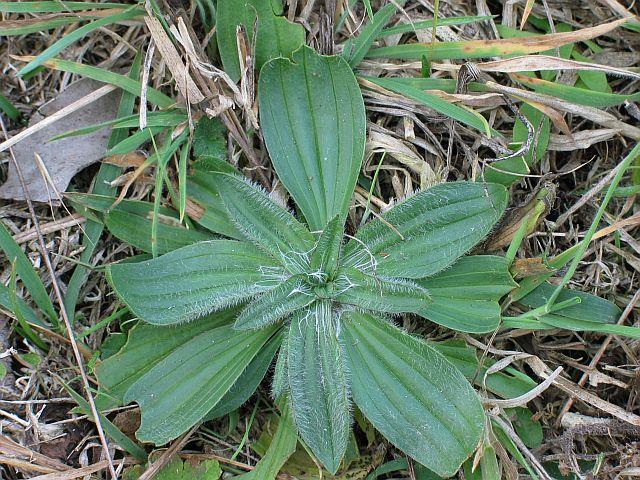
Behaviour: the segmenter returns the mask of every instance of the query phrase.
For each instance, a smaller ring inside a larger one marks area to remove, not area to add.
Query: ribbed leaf
[[[161,445],[179,436],[202,419],[226,394],[274,332],[276,328],[268,328],[253,332],[237,332],[229,324],[205,332],[193,338],[175,350],[146,373],[131,386],[125,395],[125,403],[137,401],[142,413],[141,426],[137,433],[138,439]]]
[[[234,175],[215,173],[212,177],[227,211],[238,230],[249,240],[274,256],[279,259],[291,259],[296,256],[304,256],[313,248],[314,238],[304,225],[297,221],[292,214],[272,201],[263,190]]]
[[[355,312],[343,314],[343,332],[352,381],[352,394],[355,402],[363,413],[380,432],[396,446],[420,463],[444,477],[452,476],[478,445],[484,423],[484,413],[478,397],[463,375],[439,353],[425,343],[404,333],[387,322],[369,315]]]
[[[226,394],[205,417],[205,421],[211,419],[219,418],[237,409],[245,403],[254,393],[264,378],[282,341],[282,337],[281,332],[277,332],[263,347],[258,353]]]
[[[301,437],[321,463],[332,473],[336,472],[344,455],[350,430],[349,397],[343,349],[338,340],[337,333],[337,320],[333,315],[330,302],[319,301],[292,319],[287,341],[287,352],[288,380],[294,417]]]
[[[498,300],[517,286],[509,272],[509,262],[505,257],[491,256],[470,256],[460,258],[452,267],[426,279],[421,279],[416,282],[427,289],[432,296],[433,302],[417,313],[434,322],[454,330],[473,333],[483,333],[495,330],[500,322],[501,310]]]
[[[136,263],[113,264],[107,267],[107,277],[117,294],[135,315],[152,324],[167,325],[191,320],[242,301],[276,286],[279,282],[279,266],[273,259],[249,244],[230,240],[215,240],[184,247],[154,259]]]
[[[260,115],[264,138],[274,166],[279,178],[293,197],[312,231],[322,230],[329,221],[337,215],[345,219],[364,154],[366,120],[363,99],[355,77],[347,62],[340,57],[319,56],[313,49],[304,46],[293,54],[293,62],[286,59],[275,59],[268,62],[261,71],[259,84],[260,98]]]
[[[282,16],[283,8],[281,0],[218,0],[216,16],[217,41],[225,72],[236,82],[241,77],[236,30],[238,26],[243,26],[247,34],[249,40],[255,43],[255,62],[258,69],[269,59],[277,57],[289,57],[291,53],[303,44],[305,39],[305,31],[301,24],[289,22],[286,17]],[[257,38],[253,39],[254,25],[257,19]]]
[[[508,197],[506,189],[501,185],[467,182],[451,182],[437,185],[421,192],[400,203],[382,215],[382,219],[374,219],[356,234],[357,241],[353,240],[346,245],[344,256],[346,265],[355,265],[374,262],[376,273],[382,276],[413,278],[420,278],[435,274],[450,265],[484,238],[505,210]]]
[[[313,293],[308,286],[304,285],[302,276],[294,276],[285,281],[277,287],[265,293],[248,305],[241,313],[236,320],[234,327],[239,330],[249,330],[263,327],[285,318],[297,310],[303,308],[313,302],[314,298]]]
[[[175,350],[188,342],[193,338],[205,332],[232,322],[237,314],[238,309],[228,309],[208,316],[197,321],[174,327],[162,327],[141,323],[130,330],[125,346],[117,353],[98,363],[96,367],[96,373],[100,387],[100,394],[96,399],[101,409],[106,409],[122,404],[126,391],[140,378],[154,366],[163,360]]]
[[[343,292],[336,297],[336,301],[363,309],[389,313],[418,313],[427,308],[431,302],[430,291],[416,283],[409,280],[367,275],[354,268],[339,271],[348,279],[345,283],[339,275],[339,285],[345,284]]]
[[[344,224],[340,217],[335,216],[327,225],[320,235],[311,257],[311,271],[322,276],[326,279],[332,277],[338,267],[340,256],[344,231]]]

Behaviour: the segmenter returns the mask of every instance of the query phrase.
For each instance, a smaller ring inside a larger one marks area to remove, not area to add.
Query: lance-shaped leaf
[[[438,352],[423,342],[397,329],[388,322],[370,315],[356,312],[343,313],[343,334],[351,375],[353,397],[360,410],[383,435],[396,446],[417,461],[443,477],[452,476],[478,445],[484,424],[484,412],[477,395],[462,374]]]
[[[472,333],[485,333],[495,330],[500,323],[501,310],[498,300],[517,286],[509,272],[509,262],[505,257],[491,256],[470,256],[460,258],[452,267],[442,271],[431,277],[418,280],[417,283],[427,289],[434,301],[417,313],[430,320],[451,329]]]
[[[240,314],[234,324],[234,328],[241,330],[247,330],[261,328],[267,325],[271,324],[288,316],[297,310],[303,308],[313,302],[314,298],[313,293],[310,288],[303,283],[303,277],[299,275],[289,278],[277,287],[262,295],[247,306]]]
[[[322,230],[333,217],[338,215],[344,220],[360,169],[364,153],[366,122],[364,104],[358,84],[349,65],[343,58],[322,56],[310,48],[303,46],[293,54],[293,62],[286,59],[275,59],[266,63],[261,72],[259,81],[260,101],[260,115],[265,141],[278,176],[295,200],[312,231]]]
[[[330,221],[322,232],[317,242],[310,261],[311,267],[311,271],[323,275],[326,279],[332,278],[338,266],[339,262],[342,244],[342,239],[344,231],[344,224],[341,218],[337,216]]]
[[[100,391],[96,399],[101,409],[105,409],[122,404],[126,392],[132,385],[155,365],[167,357],[175,350],[202,333],[232,322],[238,312],[238,308],[221,311],[198,320],[174,327],[162,327],[141,322],[130,330],[126,343],[120,351],[97,364],[96,371],[100,386]]]
[[[294,417],[302,438],[321,463],[332,473],[336,473],[346,449],[350,426],[349,396],[343,349],[338,340],[336,319],[333,315],[330,301],[318,301],[292,319],[287,340],[287,354],[288,380]]]
[[[355,306],[363,309],[389,313],[418,313],[427,308],[431,302],[430,291],[417,283],[406,279],[382,277],[367,275],[354,268],[349,268],[340,271],[339,276],[336,282],[339,286],[343,286],[342,291],[336,298],[338,302]],[[340,275],[344,275],[344,280]]]
[[[191,320],[240,302],[254,295],[268,290],[278,284],[279,265],[270,257],[248,243],[229,240],[215,240],[184,247],[154,259],[135,263],[113,264],[107,267],[107,278],[118,295],[135,315],[152,324],[167,325]]]
[[[372,268],[381,276],[413,278],[421,278],[435,274],[450,265],[484,238],[505,210],[508,197],[506,189],[502,185],[468,182],[451,182],[437,185],[408,198],[362,228],[354,239],[345,246],[344,264],[352,266],[367,262],[373,262]]]
[[[125,402],[138,402],[142,413],[141,426],[137,433],[138,439],[161,445],[176,438],[198,422],[223,398],[267,341],[275,333],[275,327],[252,332],[237,332],[229,324],[205,332],[191,339],[154,366],[131,386],[125,395]]]
[[[297,221],[292,214],[271,200],[263,190],[239,177],[221,173],[215,173],[212,177],[230,217],[239,231],[252,242],[279,259],[289,259],[293,256],[305,254],[313,248],[314,238],[304,225]]]

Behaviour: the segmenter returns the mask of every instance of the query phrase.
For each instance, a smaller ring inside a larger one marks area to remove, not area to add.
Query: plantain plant
[[[137,401],[143,413],[138,439],[164,445],[202,420],[225,413],[251,396],[278,350],[272,389],[274,397],[287,397],[300,437],[319,461],[332,473],[338,469],[350,436],[352,401],[381,433],[403,451],[440,475],[453,475],[479,444],[486,419],[479,398],[464,376],[438,350],[394,325],[393,317],[408,312],[465,331],[487,331],[496,327],[500,311],[495,300],[514,287],[503,258],[493,257],[461,257],[485,237],[507,207],[507,190],[501,185],[466,182],[440,184],[403,200],[350,236],[345,233],[350,204],[364,155],[366,123],[363,99],[352,70],[343,58],[318,55],[312,48],[301,47],[291,60],[280,58],[265,63],[259,81],[261,129],[277,175],[297,205],[296,216],[227,164],[210,159],[199,173],[219,207],[215,216],[217,230],[229,237],[196,242],[151,259],[110,264],[106,276],[118,296],[144,324],[135,328],[123,350],[97,367],[103,393],[127,402]],[[463,281],[473,275],[498,276],[498,294],[481,292],[474,302]],[[131,362],[131,356],[143,357],[147,351],[147,363]]]

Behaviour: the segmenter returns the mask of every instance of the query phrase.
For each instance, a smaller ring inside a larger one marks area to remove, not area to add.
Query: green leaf
[[[21,117],[20,111],[15,107],[12,104],[5,96],[0,94],[0,110],[6,114],[9,119],[15,122],[19,121]]]
[[[151,240],[153,212],[154,208],[153,203],[140,201],[124,200],[112,209],[115,199],[109,196],[70,193],[68,198],[88,208],[104,213],[104,223],[111,234],[145,252],[152,252]],[[158,253],[163,254],[199,242],[213,239],[213,235],[200,231],[186,228],[179,223],[179,214],[172,209],[161,207],[159,211],[159,217],[156,234]]]
[[[62,36],[55,42],[32,60],[17,73],[18,76],[24,76],[33,71],[45,61],[55,56],[70,45],[94,31],[107,25],[124,21],[143,15],[145,13],[143,9],[133,8],[127,8],[126,10],[96,20]]]
[[[563,289],[556,302],[559,303],[576,297],[580,298],[580,304],[569,306],[554,313],[558,316],[584,321],[600,323],[615,323],[620,316],[621,310],[613,303],[594,295],[567,289]],[[536,308],[545,305],[555,290],[555,286],[548,283],[543,283],[526,296],[519,300],[520,303],[532,308]]]
[[[502,185],[467,182],[452,182],[437,185],[408,198],[366,225],[357,234],[355,239],[346,244],[343,264],[351,266],[366,265],[380,276],[419,278],[430,276],[448,267],[485,237],[492,227],[499,219],[506,208],[508,197],[506,189]]]
[[[137,96],[140,96],[142,89],[141,83],[135,79],[100,68],[61,59],[55,58],[42,62],[45,67],[79,75],[83,77],[91,78],[100,82],[111,84]],[[148,101],[162,108],[166,108],[171,106],[175,103],[173,99],[167,96],[161,92],[151,87],[146,87]]]
[[[280,402],[282,414],[279,419],[278,426],[266,453],[257,464],[253,470],[238,477],[237,480],[275,480],[280,470],[288,458],[294,453],[297,443],[297,433],[293,419],[289,402],[285,399]]]
[[[237,313],[237,309],[228,309],[210,315],[196,321],[173,327],[161,327],[144,323],[139,323],[130,330],[125,346],[117,353],[98,363],[95,370],[100,386],[99,395],[95,398],[100,409],[104,410],[123,404],[125,394],[129,388],[147,372],[161,362],[173,352],[194,338],[201,334],[232,322]]]
[[[215,173],[212,178],[227,211],[237,229],[241,231],[244,237],[271,254],[276,258],[281,259],[303,255],[310,251],[314,243],[314,238],[304,225],[297,221],[292,214],[271,200],[267,193],[260,188],[250,183],[244,178],[234,175]]]
[[[509,272],[509,261],[503,257],[493,256],[469,256],[460,258],[451,268],[444,270],[429,278],[421,279],[416,282],[428,290],[433,301],[418,313],[429,320],[454,330],[472,333],[485,333],[495,330],[500,324],[501,310],[498,300],[517,286]]]
[[[107,278],[118,295],[134,314],[149,323],[160,325],[168,325],[191,320],[238,303],[257,294],[268,290],[278,284],[280,269],[275,261],[247,243],[228,240],[215,240],[199,243],[178,249],[157,258],[136,263],[111,264],[107,268]]]
[[[382,78],[364,77],[369,81],[391,91],[404,96],[412,100],[419,102],[436,111],[490,136],[492,133],[499,136],[498,132],[490,130],[486,121],[481,115],[469,109],[461,107],[455,104],[441,98],[434,94],[426,92],[413,86],[410,82],[406,82],[404,78]]]
[[[363,27],[357,37],[348,39],[344,44],[342,55],[352,68],[355,68],[363,59],[384,27],[389,21],[396,11],[396,5],[391,3],[384,6],[378,10],[369,23]]]
[[[4,2],[0,2],[0,12],[9,13],[51,13],[75,11],[97,10],[101,9],[120,8],[124,7],[122,3],[105,3],[89,2],[67,1],[61,2],[57,0],[51,1],[32,1],[18,2],[12,1]]]
[[[283,57],[290,57],[293,52],[305,43],[305,32],[302,25],[290,22],[283,15],[283,8],[281,0],[218,0],[216,18],[216,28],[218,47],[225,72],[235,81],[239,80],[241,75],[236,30],[238,26],[243,26],[247,34],[250,44],[254,40],[255,48],[255,64],[258,71],[270,58]],[[253,40],[253,32],[257,15],[257,38]]]
[[[301,275],[297,275],[290,278],[283,282],[277,287],[265,293],[249,304],[240,314],[234,324],[234,328],[241,330],[248,330],[260,328],[274,323],[287,317],[297,310],[302,309],[314,301],[314,295],[310,288],[305,284]]]
[[[305,46],[294,52],[292,61],[285,59],[274,59],[264,65],[260,76],[259,85],[260,115],[264,138],[274,166],[279,178],[295,200],[312,231],[323,230],[328,222],[337,215],[345,219],[363,159],[366,129],[366,119],[363,99],[357,82],[349,65],[342,57],[321,56],[312,49]]]
[[[388,313],[418,313],[426,309],[431,302],[430,292],[415,282],[404,279],[367,275],[354,268],[350,268],[339,271],[345,278],[344,282],[339,274],[337,285],[344,290],[336,297],[336,301],[345,304],[354,306],[358,308]]]
[[[245,238],[232,221],[216,186],[215,175],[213,172],[221,170],[206,171],[199,168],[195,168],[192,174],[187,177],[187,190],[189,200],[197,206],[196,210],[187,212],[191,218],[205,228],[213,232],[232,238],[242,240]],[[211,166],[212,158],[208,158],[206,163]],[[218,162],[225,166],[230,164]]]
[[[213,409],[206,416],[204,421],[221,417],[237,409],[241,406],[251,397],[258,387],[265,376],[282,341],[282,335],[279,333],[272,337],[254,358],[245,370],[227,393]]]
[[[15,264],[15,271],[41,312],[46,315],[53,325],[56,325],[59,320],[52,302],[41,280],[29,259],[19,246],[13,239],[11,235],[4,225],[0,222],[0,251],[3,251],[7,259],[10,264]],[[13,310],[13,308],[8,309]]]
[[[25,320],[30,323],[44,327],[45,325],[37,316],[35,312],[20,298],[8,287],[0,283],[0,305],[16,315],[20,315]]]
[[[199,159],[204,158],[208,159],[210,158],[225,161],[227,156],[226,129],[218,117],[210,118],[204,115],[197,123],[193,135],[193,153],[194,157]]]
[[[344,342],[350,367],[353,399],[363,413],[384,436],[397,447],[420,463],[444,477],[453,475],[478,445],[484,425],[484,412],[477,395],[463,375],[438,352],[423,342],[397,329],[388,322],[363,313],[352,312],[343,314]]]
[[[387,28],[380,33],[379,37],[405,33],[414,32],[418,30],[433,28],[434,24],[434,19],[421,21],[404,23]],[[478,22],[491,19],[497,17],[494,15],[490,16],[465,16],[442,18],[437,18],[437,26],[455,26]]]
[[[318,460],[332,473],[336,472],[346,450],[350,428],[349,396],[344,353],[337,336],[337,322],[329,301],[318,301],[292,318],[287,339],[287,351],[288,381],[293,413],[300,435]]]
[[[218,480],[222,475],[222,470],[217,460],[207,460],[200,462],[193,460],[188,460],[183,462],[180,458],[175,458],[157,471],[153,478],[156,480]],[[148,466],[137,465],[124,471],[122,476],[123,480],[137,480],[144,473]]]
[[[131,386],[125,395],[125,403],[134,401],[139,404],[142,414],[141,426],[137,433],[139,440],[162,445],[176,438],[201,420],[226,394],[267,341],[275,332],[275,328],[268,328],[253,332],[237,332],[228,324],[207,331],[193,338],[173,351],[165,358],[155,365]]]
[[[310,260],[311,267],[311,271],[327,279],[331,279],[339,265],[344,229],[344,224],[337,215],[329,222],[320,235]]]

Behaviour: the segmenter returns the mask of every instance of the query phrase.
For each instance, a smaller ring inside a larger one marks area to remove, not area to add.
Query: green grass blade
[[[92,79],[101,82],[111,84],[137,96],[141,95],[142,86],[140,82],[129,77],[100,68],[62,59],[55,58],[43,61],[42,65],[51,69],[68,72]],[[167,108],[174,105],[175,101],[152,87],[148,87],[147,92],[147,100],[152,103],[162,108]],[[31,61],[34,57],[27,56],[17,58],[24,61]]]
[[[13,106],[9,100],[4,96],[0,94],[0,111],[4,112],[12,121],[16,122],[20,120],[21,114],[19,110]]]
[[[0,222],[0,248],[5,254],[10,263],[15,263],[16,272],[34,301],[40,309],[49,319],[54,326],[58,327],[58,317],[52,302],[42,282],[29,259],[19,246],[13,239],[8,230]]]
[[[69,281],[64,298],[64,305],[70,319],[74,319],[76,307],[81,288],[89,273],[88,269],[79,264],[75,269]],[[84,233],[81,241],[84,249],[80,256],[79,261],[83,263],[89,263],[103,230],[103,224],[89,219],[84,228]],[[121,169],[114,165],[102,163],[93,183],[92,192],[95,194],[113,196],[116,190],[108,184],[119,175]],[[116,119],[126,118],[131,115],[135,107],[136,96],[130,92],[124,91],[121,97]],[[127,131],[120,129],[111,131],[107,147],[112,147],[126,139]],[[141,64],[141,56],[138,52],[133,61],[128,77],[134,79],[139,76]]]
[[[131,19],[137,16],[144,14],[144,10],[132,8],[116,14],[100,19],[94,21],[77,29],[72,32],[65,35],[44,51],[38,55],[17,73],[18,76],[23,76],[31,72],[47,60],[55,56],[73,43],[77,41],[95,30],[107,25]]]
[[[388,28],[381,31],[378,37],[382,37],[392,35],[413,32],[419,30],[431,28],[434,26],[434,20],[427,20],[410,23],[407,23]],[[438,18],[437,23],[438,26],[456,26],[478,22],[496,18],[495,14],[490,16],[467,16],[444,18]]]
[[[352,68],[355,68],[362,60],[370,49],[373,43],[386,24],[387,24],[396,11],[396,7],[392,2],[379,9],[367,25],[361,31],[359,35],[355,38],[347,40],[344,45],[342,55]]]
[[[427,55],[431,60],[456,59],[466,59],[493,57],[499,57],[509,55],[526,55],[541,52],[573,43],[588,40],[607,33],[628,21],[627,19],[621,19],[594,27],[586,28],[572,32],[565,32],[553,34],[515,38],[491,40],[478,40],[451,42],[416,43],[376,48],[369,51],[366,57],[373,58],[409,59],[418,60]]]
[[[20,2],[14,1],[4,2],[0,2],[0,12],[5,13],[52,13],[76,11],[84,11],[96,9],[102,9],[121,8],[131,6],[121,3],[76,2],[72,1],[63,1],[55,0],[53,1],[30,1]]]
[[[440,113],[489,135],[499,135],[497,131],[488,130],[487,122],[478,114],[467,109],[447,101],[434,94],[426,92],[414,87],[411,83],[399,78],[380,78],[364,77],[369,81],[395,93],[402,95],[410,99],[421,103],[435,110]]]

